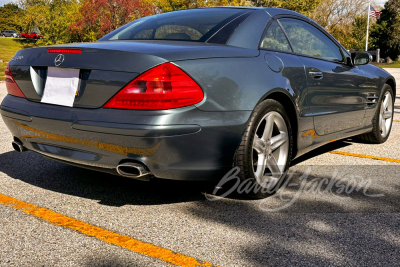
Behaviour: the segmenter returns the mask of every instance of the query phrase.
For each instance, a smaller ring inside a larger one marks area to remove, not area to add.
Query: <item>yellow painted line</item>
[[[395,103],[396,105],[400,105],[400,103]]]
[[[328,153],[335,154],[349,156],[363,158],[371,159],[376,160],[380,160],[389,162],[400,163],[400,160],[398,159],[393,159],[381,157],[367,155],[351,153],[347,152],[336,151],[332,151]]]
[[[399,120],[393,120],[393,122],[400,122]]]
[[[155,245],[137,240],[131,237],[122,235],[111,231],[100,228],[53,211],[1,194],[0,195],[0,204],[6,205],[22,211],[26,213],[42,219],[55,225],[61,226],[75,230],[88,236],[94,237],[101,240],[130,250],[135,252],[155,258],[174,265],[188,267],[196,267],[215,266],[210,263],[198,260],[189,256],[174,252],[168,249],[162,248]]]

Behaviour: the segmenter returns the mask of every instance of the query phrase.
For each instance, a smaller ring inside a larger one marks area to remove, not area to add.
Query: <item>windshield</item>
[[[151,16],[140,19],[126,25],[114,31],[100,39],[100,41],[125,40],[177,40],[184,41],[205,42],[211,37],[220,29],[228,23],[248,11],[244,9],[226,8],[209,8],[207,9],[195,9],[178,11]]]

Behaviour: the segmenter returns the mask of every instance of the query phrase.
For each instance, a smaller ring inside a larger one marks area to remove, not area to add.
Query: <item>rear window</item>
[[[205,42],[227,24],[234,20],[241,15],[248,12],[250,10],[229,8],[212,8],[210,9],[195,9],[178,11],[151,16],[140,19],[126,25],[114,31],[100,39],[100,41],[125,40],[174,40],[200,42]]]

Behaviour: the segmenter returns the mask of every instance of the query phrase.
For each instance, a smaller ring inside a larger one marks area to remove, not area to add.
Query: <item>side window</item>
[[[342,55],[338,46],[328,38],[328,37],[315,27],[308,23],[295,19],[279,19],[279,20],[289,39],[293,47],[295,53],[321,58],[333,61],[343,61]]]
[[[292,52],[290,45],[285,35],[278,22],[274,21],[269,27],[261,43],[260,48],[278,50],[283,51]]]

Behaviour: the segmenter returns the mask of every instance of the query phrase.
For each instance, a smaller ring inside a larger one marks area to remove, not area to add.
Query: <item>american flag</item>
[[[370,5],[370,16],[375,18],[379,19],[382,12],[380,12],[376,10]]]

